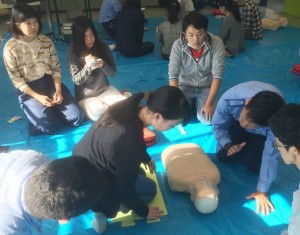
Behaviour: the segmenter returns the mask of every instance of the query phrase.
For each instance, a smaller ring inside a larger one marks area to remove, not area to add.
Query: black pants
[[[238,144],[246,142],[246,145],[242,148],[240,152],[236,153],[231,156],[227,156],[225,149],[221,149],[217,154],[217,158],[223,162],[230,162],[235,161],[238,159],[243,158],[246,168],[250,171],[257,174],[259,173],[262,159],[262,153],[264,149],[264,145],[266,140],[266,136],[257,135],[248,132],[243,128],[241,128],[239,122],[235,121],[229,128],[229,134],[231,138],[233,144]]]
[[[102,22],[102,24],[104,28],[110,36],[114,39],[116,38],[116,30],[117,28],[116,19],[113,19],[107,22]]]
[[[136,50],[132,51],[126,51],[120,50],[117,48],[123,56],[130,57],[135,57],[142,56],[148,54],[152,52],[154,48],[154,44],[151,42],[143,42]]]

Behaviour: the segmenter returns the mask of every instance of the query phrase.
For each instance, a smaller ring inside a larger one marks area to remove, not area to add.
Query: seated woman
[[[141,0],[125,0],[124,6],[123,6],[122,10],[118,12],[117,17],[117,24],[116,43],[116,47],[119,52],[124,56],[129,57],[136,57],[144,55],[152,52],[154,48],[154,44],[151,42],[143,42],[144,32],[144,15],[141,9]]]
[[[200,213],[211,213],[218,207],[218,191],[216,186],[220,181],[220,173],[218,169],[206,155],[200,146],[192,143],[186,143],[184,144],[177,144],[166,148],[162,153],[161,158],[166,171],[170,188],[174,191],[191,193],[191,200],[193,201],[196,208]]]
[[[179,19],[180,5],[178,1],[176,0],[170,0],[166,8],[165,7],[166,10],[167,20],[159,25],[156,29],[156,38],[161,44],[161,52],[162,56],[164,59],[169,60],[169,58],[174,41],[179,38],[182,32],[182,23]]]
[[[219,36],[223,41],[225,48],[225,55],[228,57],[232,57],[239,54],[245,47],[244,38],[244,32],[243,27],[241,21],[241,17],[237,3],[232,0],[220,0],[220,11],[225,17],[223,22],[220,27],[219,32]]]
[[[61,83],[61,69],[60,62],[53,44],[49,37],[39,33],[42,31],[42,23],[38,13],[30,6],[26,4],[18,3],[11,9],[11,24],[12,38],[8,40],[3,50],[3,57],[6,69],[13,84],[16,88],[18,93],[18,100],[21,108],[29,121],[29,134],[33,135],[42,134],[52,134],[57,131],[59,126],[63,124],[71,126],[79,126],[84,120],[84,114],[77,103],[64,84]]]
[[[96,30],[91,20],[84,16],[80,16],[73,21],[72,30],[72,35],[73,41],[67,52],[67,61],[70,74],[74,83],[75,97],[79,104],[83,109],[89,119],[96,121],[107,108],[108,106],[125,98],[116,88],[110,85],[107,77],[114,75],[116,71],[116,66],[111,51],[106,43],[97,37]]]
[[[251,40],[253,39],[258,40],[263,38],[263,31],[260,14],[259,9],[259,7],[251,0],[237,0],[238,4],[243,6],[242,7],[242,22],[244,30],[244,38],[247,40]]]

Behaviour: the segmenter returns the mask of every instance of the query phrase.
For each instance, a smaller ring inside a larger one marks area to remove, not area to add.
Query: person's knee
[[[79,108],[76,114],[75,114],[71,116],[67,117],[67,121],[68,125],[77,127],[78,126],[82,124],[85,120],[85,114],[83,110]]]
[[[42,133],[40,134],[45,134],[49,135],[53,134],[57,132],[59,127],[59,123],[55,121],[51,122],[43,123],[41,123],[35,126],[34,128],[39,131]]]
[[[205,114],[199,115],[198,111],[197,113],[197,117],[198,121],[202,123],[204,125],[208,125],[206,126],[212,125],[211,121],[208,121],[206,118]]]
[[[147,202],[148,201],[147,203],[154,199],[154,197],[155,197],[157,193],[157,189],[156,184],[155,182],[151,180],[150,182],[149,180],[148,188],[149,192],[148,190],[148,198]]]
[[[143,182],[144,183],[140,182],[137,190],[140,197],[143,202],[148,203],[153,200],[157,193],[157,189],[156,184],[153,180],[147,177],[141,177],[144,178]]]
[[[219,160],[224,162],[228,160],[228,157],[226,152],[225,149],[222,149],[218,151],[216,155]]]

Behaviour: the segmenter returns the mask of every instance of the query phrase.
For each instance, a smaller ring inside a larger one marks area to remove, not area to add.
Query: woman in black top
[[[99,170],[104,171],[106,184],[105,194],[93,209],[95,213],[95,219],[93,222],[94,229],[98,232],[103,232],[106,228],[106,217],[115,217],[119,209],[121,203],[128,208],[133,210],[139,216],[149,219],[157,219],[161,217],[162,211],[158,208],[148,207],[147,202],[151,201],[156,194],[156,187],[155,183],[144,175],[140,174],[140,164],[143,163],[149,167],[151,173],[156,171],[155,163],[148,155],[143,137],[143,128],[151,125],[155,130],[160,131],[168,130],[180,123],[186,124],[190,118],[190,114],[189,105],[182,92],[178,88],[170,86],[164,86],[152,92],[138,93],[124,100],[110,106],[100,119],[95,123],[75,147],[73,151],[73,155],[82,156],[88,158]],[[145,105],[139,105],[144,97],[146,101]]]

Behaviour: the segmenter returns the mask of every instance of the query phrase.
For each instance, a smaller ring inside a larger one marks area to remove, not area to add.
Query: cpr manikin
[[[187,192],[191,194],[191,198],[197,210],[201,213],[211,213],[218,207],[218,190],[216,186],[220,181],[220,175],[219,171],[212,161],[207,156],[203,151],[201,147],[196,144],[190,143],[186,143],[184,144],[177,144],[166,148],[162,153],[162,161],[166,171],[169,185],[172,191]]]

